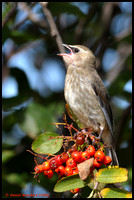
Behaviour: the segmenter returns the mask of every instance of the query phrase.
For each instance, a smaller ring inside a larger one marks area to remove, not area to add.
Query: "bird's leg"
[[[100,131],[99,136],[95,136],[96,141],[97,140],[100,140],[104,129],[104,127],[100,126]]]

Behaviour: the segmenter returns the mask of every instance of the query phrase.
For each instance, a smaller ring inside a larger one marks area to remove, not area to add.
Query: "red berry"
[[[80,190],[80,188],[78,188],[70,190],[71,193],[75,194],[79,192]]]
[[[81,156],[83,161],[84,161],[90,158],[90,156],[88,152],[87,151],[83,151],[85,152],[82,152]]]
[[[77,165],[76,161],[72,158],[70,158],[66,161],[66,165],[69,167],[73,168],[77,166]]]
[[[60,154],[59,156],[55,156],[55,157],[49,160],[50,169],[54,170],[59,166],[61,165],[60,158],[59,159]]]
[[[43,162],[42,166],[42,170],[45,171],[49,170],[50,169],[50,165],[48,161],[44,161],[46,162]]]
[[[78,174],[78,171],[79,173],[77,166],[74,170],[73,168],[73,174]]]
[[[52,178],[53,176],[53,172],[50,168],[50,170],[44,171],[44,175],[48,178]]]
[[[98,162],[102,162],[104,160],[105,156],[104,152],[100,150],[99,150],[95,152],[94,156]]]
[[[76,135],[76,144],[78,145],[82,145],[83,144],[85,140],[85,136],[81,133],[80,133]]]
[[[90,169],[90,175],[92,173],[95,168],[95,166],[93,164],[92,167]]]
[[[37,165],[37,167],[36,165],[34,169],[36,173],[42,173],[43,172],[42,165]]]
[[[65,173],[63,173],[67,176],[69,176],[73,174],[73,169],[71,167],[67,166],[65,168]]]
[[[66,162],[69,158],[69,156],[67,152],[63,152],[60,156],[60,160],[62,164]]]
[[[58,162],[58,166],[59,166],[63,163],[61,163],[61,159],[60,155],[56,155],[58,156],[55,156],[55,160],[56,158]]]
[[[64,175],[65,171],[65,169],[63,165],[60,166],[55,170],[57,174],[61,175],[60,176]]]
[[[69,150],[67,151],[71,154],[73,153],[71,152],[77,151],[77,149],[76,145],[74,146],[75,145],[71,146]]]
[[[81,156],[81,152],[75,151],[71,154],[71,156],[75,161],[80,163],[82,160]]]
[[[87,146],[89,147],[85,150],[90,154],[88,155],[93,156],[95,154],[95,150],[94,146],[90,145],[91,146]]]
[[[102,163],[97,161],[97,159],[94,159],[93,166],[97,168],[100,168],[102,164]]]
[[[106,165],[110,164],[111,160],[112,161],[111,157],[107,156],[106,155],[103,161],[103,164]]]

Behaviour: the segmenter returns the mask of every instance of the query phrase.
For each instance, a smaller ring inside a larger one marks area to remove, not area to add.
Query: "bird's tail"
[[[111,151],[113,163],[113,165],[118,165],[119,167],[119,162],[117,156],[117,155],[114,148],[112,147]]]

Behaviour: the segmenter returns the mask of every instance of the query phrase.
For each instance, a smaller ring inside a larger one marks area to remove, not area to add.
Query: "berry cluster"
[[[43,162],[43,164],[42,165],[38,165],[34,167],[35,172],[39,174],[43,172],[46,177],[48,178],[52,178],[53,174],[53,172],[56,172],[58,175],[63,176],[63,175],[68,176],[75,174],[79,173],[78,172],[77,164],[78,164],[94,156],[94,159],[93,168],[100,168],[102,164],[107,165],[112,161],[110,157],[109,156],[105,156],[104,152],[101,150],[97,150],[96,152],[94,146],[90,145],[89,145],[86,150],[82,152],[80,151],[74,151],[70,154],[67,152],[63,152],[63,153],[52,158],[47,161]]]
[[[52,178],[55,171],[60,177],[73,175],[79,173],[78,167],[78,163],[79,164],[91,158],[94,158],[93,164],[90,169],[90,175],[96,167],[98,169],[103,165],[108,165],[110,164],[112,160],[109,156],[105,156],[105,154],[103,151],[105,146],[101,146],[99,141],[95,139],[97,138],[91,133],[91,129],[83,129],[79,132],[78,130],[74,128],[72,124],[71,125],[67,124],[66,119],[64,119],[66,123],[63,123],[64,127],[69,129],[71,137],[69,136],[58,136],[63,138],[63,144],[64,152],[59,155],[54,155],[54,157],[51,157],[53,155],[49,155],[46,159],[47,160],[40,165],[38,165],[36,161],[36,165],[34,171],[35,177],[38,177],[39,174],[42,173],[48,178]],[[70,191],[73,193],[77,193],[79,191],[79,187]],[[73,129],[77,132],[72,137],[71,129]],[[74,144],[70,147],[67,147],[70,145],[68,145],[71,140]],[[57,128],[59,124],[60,123],[56,123]],[[48,159],[49,156],[50,158]]]
[[[37,164],[34,169],[35,171],[35,175],[37,175],[43,172],[46,177],[48,178],[52,178],[55,171],[60,177],[63,176],[68,176],[76,174],[78,174],[79,171],[78,170],[77,164],[79,164],[91,158],[91,157],[95,157],[94,158],[93,166],[90,169],[90,173],[92,173],[95,168],[99,168],[103,165],[108,165],[112,161],[110,157],[105,155],[102,149],[102,147],[98,148],[97,146],[97,148],[92,145],[87,145],[87,143],[84,147],[85,141],[85,136],[86,135],[77,133],[74,137],[75,137],[75,144],[72,146],[66,151],[49,159],[48,159],[40,165]],[[75,189],[70,191],[73,193],[75,193],[79,191],[79,188]]]

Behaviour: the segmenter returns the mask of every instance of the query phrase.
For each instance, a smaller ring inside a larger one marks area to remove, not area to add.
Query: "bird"
[[[58,55],[63,57],[63,59],[67,67],[67,71],[65,79],[65,83],[64,92],[65,99],[71,110],[83,126],[85,128],[92,128],[92,131],[98,133],[98,137],[102,140],[104,144],[108,146],[108,150],[109,154],[113,161],[114,165],[119,165],[118,159],[115,150],[115,142],[113,130],[113,117],[111,108],[109,102],[109,96],[107,91],[97,71],[96,66],[96,58],[92,51],[88,47],[81,45],[72,45],[62,44],[70,53],[59,53]]]

